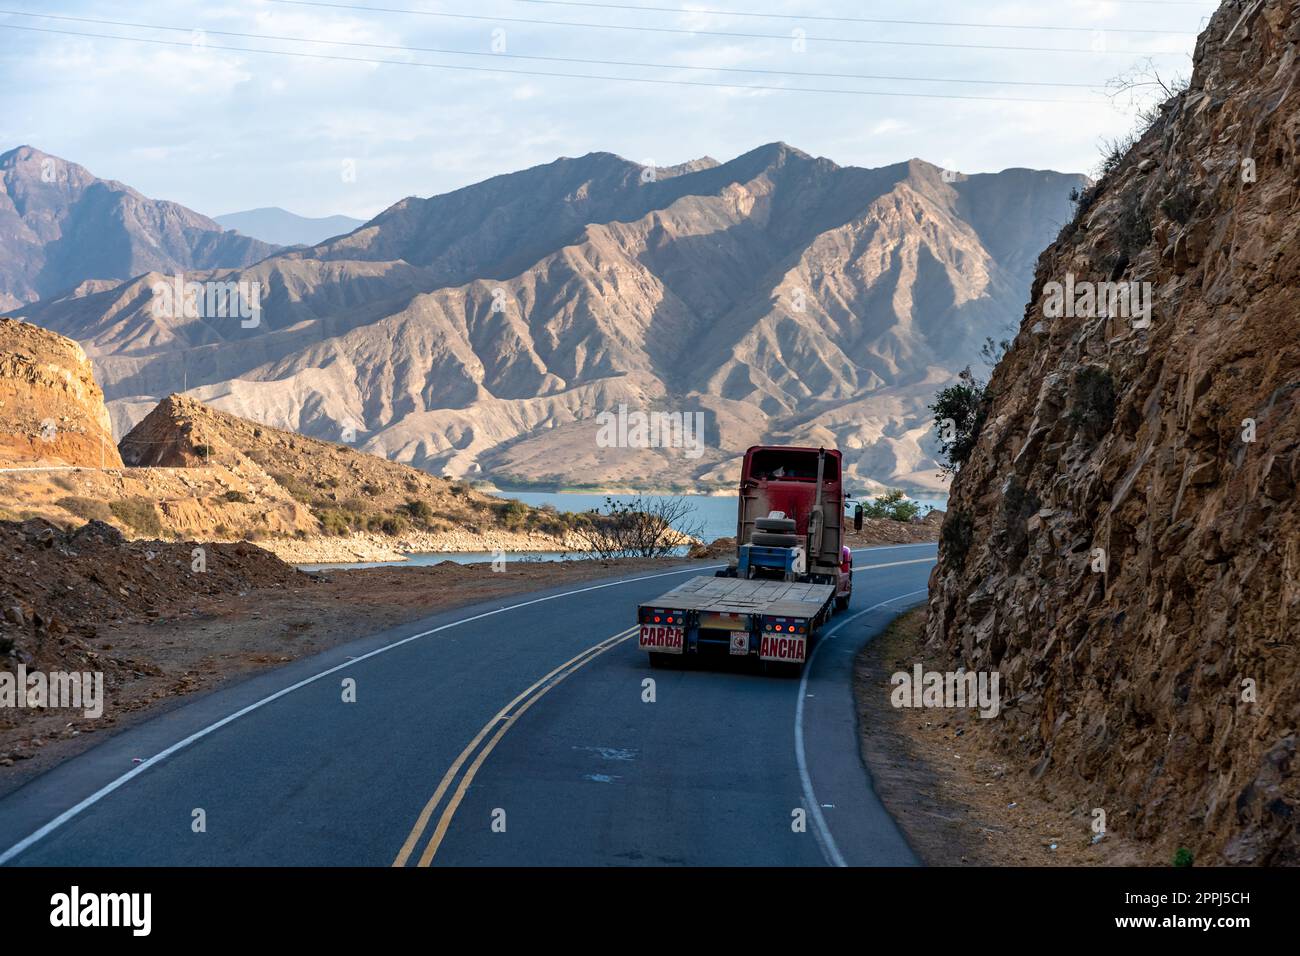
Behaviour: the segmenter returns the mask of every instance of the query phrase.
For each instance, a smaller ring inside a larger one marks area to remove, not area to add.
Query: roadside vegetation
[[[573,527],[574,534],[586,550],[603,559],[626,557],[656,558],[670,556],[678,547],[699,539],[703,532],[703,524],[695,518],[695,507],[685,500],[676,498],[640,496],[620,501],[608,496],[603,506],[578,516],[579,520]]]
[[[887,493],[861,502],[863,518],[886,519],[901,522],[909,522],[922,515],[922,505],[908,499],[906,493],[901,489],[891,489]]]

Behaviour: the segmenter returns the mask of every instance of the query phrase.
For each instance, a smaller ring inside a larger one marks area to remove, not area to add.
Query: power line
[[[758,68],[686,65],[665,63],[487,52],[324,39],[308,37],[248,33],[199,28],[52,14],[35,14],[19,11],[0,10],[0,14],[42,19],[187,33],[200,29],[206,34],[267,41],[311,43],[422,53],[547,61],[608,66],[621,66],[676,70],[745,73],[813,78],[838,78],[914,82],[1100,89],[1104,84],[1043,81],[924,77],[827,72],[792,71]]]
[[[495,23],[516,23],[532,25],[664,34],[749,39],[775,39],[788,43],[793,37],[785,34],[751,33],[567,21],[451,13],[404,8],[381,7],[313,0],[265,0],[270,3],[327,8],[374,13],[391,13]],[[1164,50],[1151,51],[1106,49],[1102,50],[1062,47],[1024,46],[868,39],[824,36],[802,36],[805,41],[862,45],[971,49],[998,51],[1066,53],[1102,55],[1155,56],[1184,56],[1186,51]]]
[[[458,64],[443,64],[404,60],[383,59],[221,45],[205,44],[204,49],[322,60],[405,66],[444,70],[607,81],[790,93],[810,93],[864,96],[1059,104],[1091,105],[1093,101],[1083,100],[979,96],[975,95],[863,90],[723,83],[700,81],[506,69],[498,67],[477,67]],[[0,29],[122,41],[193,49],[194,44],[190,42],[83,32],[5,24],[0,24]]]
[[[588,0],[515,0],[515,2],[529,3],[537,5],[667,13],[678,15],[698,14],[757,19],[781,19],[798,21],[892,25],[952,27],[986,29],[1031,30],[1092,33],[1098,28],[1075,26],[1015,24],[883,18],[772,13],[701,8],[686,8],[620,3],[601,3]],[[1195,31],[1162,30],[1138,28],[1113,30],[1120,33],[1196,36]]]

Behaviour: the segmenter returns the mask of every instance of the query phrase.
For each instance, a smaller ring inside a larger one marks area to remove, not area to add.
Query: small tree
[[[648,499],[639,497],[620,502],[608,496],[602,509],[594,509],[583,516],[584,520],[574,526],[574,533],[589,551],[601,558],[626,557],[663,557],[670,554],[685,541],[702,536],[703,524],[694,518],[695,507],[682,498],[665,497]]]
[[[988,413],[989,399],[986,382],[977,379],[968,367],[961,372],[957,383],[941,390],[936,397],[935,403],[930,406],[939,438],[942,472],[945,476],[955,474],[967,460],[972,452]]]
[[[893,489],[885,494],[863,504],[863,517],[887,519],[902,522],[909,522],[920,513],[920,506],[915,502],[908,500],[904,491],[900,489]]]

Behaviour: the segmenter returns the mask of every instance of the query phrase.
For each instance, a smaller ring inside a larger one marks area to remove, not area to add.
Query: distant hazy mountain
[[[124,184],[95,178],[86,168],[24,145],[0,154],[0,311],[73,290],[86,280],[110,280],[116,283],[152,270],[164,272],[239,267],[254,263],[275,251],[276,246],[223,230],[218,223],[176,203],[149,199]]]
[[[363,225],[364,221],[341,215],[315,218],[300,216],[278,207],[265,207],[215,217],[215,221],[228,229],[234,229],[245,235],[255,237],[269,243],[286,246],[297,245],[314,245],[330,238],[348,233]]]
[[[281,253],[224,277],[261,283],[263,307],[260,327],[155,316],[149,306],[154,275],[27,309],[28,319],[81,341],[94,360],[120,435],[163,396],[181,389],[221,410],[310,435],[335,439],[346,433],[377,454],[449,474],[552,483],[709,484],[733,481],[746,446],[761,441],[796,441],[842,448],[850,478],[923,488],[939,486],[927,402],[977,355],[983,339],[1013,328],[1029,297],[1032,263],[1072,212],[1069,190],[1086,182],[1082,176],[1021,169],[954,177],[919,159],[874,170],[842,166],[772,143],[721,165],[709,159],[653,171],[606,152],[566,158],[428,199],[405,198],[349,235]],[[596,415],[618,407],[706,413],[705,453],[601,448]]]

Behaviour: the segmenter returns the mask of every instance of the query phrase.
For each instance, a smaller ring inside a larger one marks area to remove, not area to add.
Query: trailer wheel
[[[680,660],[679,655],[650,651],[648,654],[651,667],[658,669],[668,669],[675,668]]]
[[[835,608],[836,612],[841,612],[845,610],[849,607],[851,596],[845,596],[841,597],[837,596],[835,599]]]

